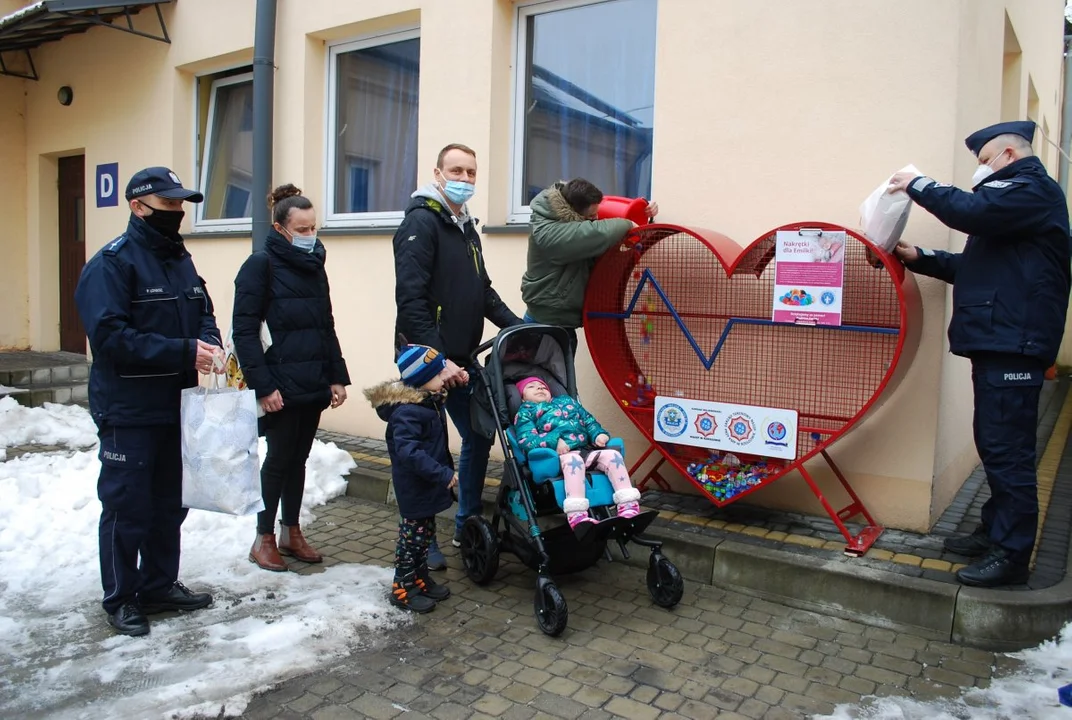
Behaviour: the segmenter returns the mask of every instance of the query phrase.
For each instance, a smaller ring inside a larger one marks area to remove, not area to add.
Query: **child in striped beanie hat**
[[[396,360],[400,378],[365,390],[365,395],[381,419],[388,423],[385,437],[391,462],[392,483],[400,517],[395,563],[395,576],[389,599],[392,604],[403,609],[422,613],[434,610],[437,603],[450,597],[450,590],[430,577],[428,561],[429,548],[436,534],[436,514],[452,506],[451,490],[458,484],[453,459],[449,451],[443,393],[446,359],[435,348],[419,345],[404,345]]]

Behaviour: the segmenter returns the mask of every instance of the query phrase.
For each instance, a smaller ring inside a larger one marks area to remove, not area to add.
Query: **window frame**
[[[525,96],[528,46],[526,27],[529,18],[541,14],[585,6],[593,6],[610,2],[615,0],[526,0],[515,3],[512,58],[514,66],[513,76],[512,131],[510,141],[510,164],[508,188],[507,224],[528,224],[531,220],[531,207],[519,200],[524,184],[525,121]]]
[[[404,218],[405,208],[395,211],[348,213],[336,212],[336,130],[338,103],[337,89],[338,69],[338,58],[341,54],[420,38],[420,25],[407,25],[387,31],[329,44],[326,60],[327,64],[325,97],[327,102],[324,124],[324,161],[325,215],[322,228],[348,228],[397,227]],[[418,136],[415,140],[419,143],[420,128],[418,120]],[[418,118],[420,97],[418,89]]]
[[[214,79],[210,85],[208,114],[206,121],[205,134],[202,152],[198,153],[198,102],[194,102],[195,110],[195,124],[194,128],[195,140],[195,171],[198,191],[207,195],[207,173],[211,164],[208,157],[212,143],[215,114],[217,110],[217,92],[219,88],[253,81],[253,71]],[[196,204],[194,231],[224,232],[229,231],[252,231],[252,217],[236,218],[207,218],[203,217],[205,202]],[[213,74],[198,76],[195,85],[195,95],[199,98],[197,84]]]

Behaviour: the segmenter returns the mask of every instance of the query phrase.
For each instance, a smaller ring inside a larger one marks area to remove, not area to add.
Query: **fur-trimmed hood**
[[[583,216],[576,212],[563,197],[562,190],[565,185],[565,181],[559,181],[540,193],[532,202],[530,206],[533,212],[540,215],[549,220],[563,222],[573,222],[587,220]]]
[[[399,380],[392,380],[363,390],[365,396],[381,418],[386,421],[397,406],[406,404],[423,405],[435,408],[436,397],[424,390],[407,385]]]

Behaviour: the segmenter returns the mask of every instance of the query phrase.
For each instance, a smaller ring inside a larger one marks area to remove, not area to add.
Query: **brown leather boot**
[[[309,563],[320,563],[323,559],[322,555],[307,543],[298,525],[288,526],[280,524],[280,530],[278,548],[280,553],[293,557],[298,560]]]
[[[258,535],[252,547],[248,557],[249,561],[254,563],[263,569],[278,572],[287,571],[287,567],[282,558],[276,545],[275,534]]]

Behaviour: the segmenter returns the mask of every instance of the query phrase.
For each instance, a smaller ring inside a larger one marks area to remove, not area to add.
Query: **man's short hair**
[[[603,194],[593,183],[582,178],[575,178],[565,183],[561,192],[563,197],[573,210],[581,215],[592,206],[600,204],[604,198]]]
[[[1006,145],[1012,148],[1021,154],[1028,155],[1034,155],[1033,146],[1024,136],[1013,133],[999,135],[990,142],[999,141],[998,145]]]
[[[437,160],[437,168],[442,170],[444,159],[446,154],[453,150],[459,150],[471,156],[476,160],[476,154],[474,150],[464,144],[456,143],[451,143],[446,146],[439,152]]]

